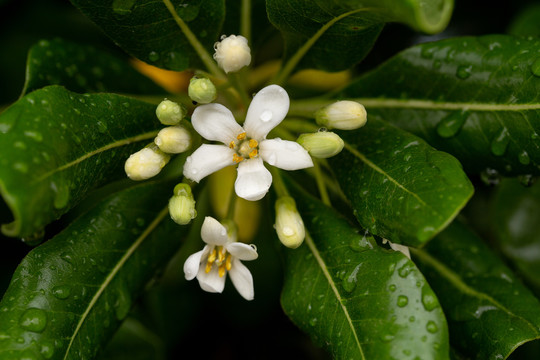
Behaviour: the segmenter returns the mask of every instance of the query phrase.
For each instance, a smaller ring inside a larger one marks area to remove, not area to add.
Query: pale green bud
[[[304,224],[300,215],[296,208],[295,202],[293,198],[288,196],[279,197],[275,204],[276,217],[275,228],[278,236],[283,245],[293,249],[299,247],[305,239],[305,229]]]
[[[196,102],[202,104],[206,104],[211,102],[215,100],[217,96],[217,92],[215,86],[210,79],[204,78],[199,78],[193,77],[190,81],[188,89],[188,94],[191,99]]]
[[[160,130],[157,136],[154,140],[155,144],[164,152],[172,154],[176,154],[181,153],[189,149],[191,145],[191,136],[190,132],[181,126],[170,126],[172,127],[167,127]]]
[[[320,109],[315,114],[316,122],[321,126],[331,129],[351,130],[360,128],[360,127],[364,126],[367,120],[367,113],[363,105],[357,102],[345,100],[336,102]]]
[[[168,162],[170,160],[170,156],[162,151],[153,143],[148,145],[148,146],[133,154],[125,161],[125,171],[128,177],[133,180],[144,180],[152,177],[158,174],[161,170]]]
[[[318,158],[328,158],[336,155],[341,152],[344,146],[344,141],[336,134],[332,132],[322,131],[321,132],[301,134],[297,140],[297,142],[307,150],[311,156]]]
[[[195,201],[192,194],[191,188],[188,184],[180,183],[175,186],[174,191],[174,196],[171,197],[169,201],[169,213],[172,219],[177,223],[181,225],[185,225],[191,222],[197,215],[195,207]]]
[[[165,99],[157,106],[156,110],[156,114],[160,122],[165,125],[175,125],[179,124],[182,119],[186,116],[187,112],[184,106],[169,100]]]

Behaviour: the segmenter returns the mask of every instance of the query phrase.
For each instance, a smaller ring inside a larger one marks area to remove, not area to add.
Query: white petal
[[[201,259],[204,252],[207,248],[209,246],[204,246],[206,247],[202,250],[193,254],[188,257],[184,264],[183,270],[184,270],[186,280],[191,280],[195,278],[199,270]]]
[[[238,242],[227,244],[226,249],[232,256],[241,260],[248,261],[257,259],[258,255],[256,249],[250,245]]]
[[[209,216],[206,216],[201,229],[201,239],[208,244],[214,245],[221,246],[225,245],[228,241],[227,231],[225,227],[215,219]]]
[[[188,157],[184,165],[183,173],[185,177],[194,181],[198,182],[208,175],[223,168],[234,164],[233,159],[234,150],[233,150],[226,146],[222,145],[213,145],[203,144]]]
[[[277,138],[276,139],[266,140],[262,141],[259,146],[259,153],[263,160],[269,163],[269,164],[285,170],[296,170],[311,167],[313,166],[313,162],[308,152],[299,143],[292,141],[288,141]]]
[[[284,119],[289,109],[289,98],[287,93],[284,89],[277,85],[270,85],[259,91],[253,99],[249,107],[244,125],[244,129],[249,137],[254,138],[260,141],[266,137],[268,133]]]
[[[194,111],[191,118],[193,127],[200,135],[208,140],[219,141],[227,145],[236,138],[239,134],[244,132],[243,128],[237,123],[231,111],[221,104],[212,103],[197,107]]]
[[[394,250],[402,253],[410,259],[411,260],[409,247],[399,244],[394,244],[396,243],[389,242],[390,247]]]
[[[231,270],[229,272],[232,281],[235,287],[242,297],[243,297],[247,300],[253,300],[254,296],[253,278],[248,268],[243,265],[238,259],[235,259],[232,264]]]
[[[218,271],[218,267],[214,265],[209,273],[206,273],[205,268],[204,268],[206,264],[201,264],[197,277],[200,287],[205,291],[213,293],[220,293],[224,290],[226,275],[220,278]]]
[[[268,170],[264,166],[261,157],[247,160],[240,163],[238,167],[238,175],[235,184],[235,191],[238,196],[247,200],[254,201],[262,199],[269,189],[272,182],[272,176]]]

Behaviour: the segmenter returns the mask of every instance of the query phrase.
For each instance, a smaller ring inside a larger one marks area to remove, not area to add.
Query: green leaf
[[[456,156],[468,171],[478,172],[491,168],[508,175],[531,174],[540,175],[540,40],[519,39],[504,35],[456,38],[418,45],[402,52],[351,85],[339,96],[356,98],[365,105],[370,115],[380,115],[386,120],[425,139],[433,146]]]
[[[365,127],[357,131],[343,131],[338,133],[348,145],[342,153],[331,160],[330,163],[343,190],[352,205],[355,215],[362,226],[374,234],[396,242],[412,246],[421,246],[446,227],[466,203],[473,193],[473,188],[457,160],[444,152],[437,151],[415,136],[384,122],[370,118]]]
[[[540,37],[540,4],[532,3],[524,8],[518,15],[516,15],[509,26],[508,33],[512,35],[526,37],[531,36]]]
[[[0,161],[0,192],[13,213],[14,222],[1,226],[5,235],[25,237],[39,231],[50,222],[65,213],[92,189],[113,179],[125,176],[123,172],[123,164],[130,154],[140,149],[154,138],[160,125],[155,116],[155,106],[134,99],[112,94],[81,95],[70,92],[59,86],[50,86],[27,95],[0,114],[0,152],[4,155]]]
[[[519,271],[534,288],[537,294],[540,295],[540,234],[537,227],[540,222],[540,182],[530,187],[525,187],[515,180],[504,180],[499,186],[493,206],[493,213],[492,225],[494,229],[493,233],[504,255],[511,259]]]
[[[0,306],[0,359],[35,358],[76,359],[92,358],[110,338],[120,323],[127,315],[135,298],[155,273],[176,251],[187,228],[176,225],[168,216],[167,203],[172,191],[169,183],[151,182],[128,189],[110,197],[72,223],[57,236],[31,251],[17,269]]]
[[[123,49],[130,54],[150,64],[163,68],[179,71],[202,64],[199,58],[167,8],[164,1],[144,0],[70,0],[73,4],[94,22]],[[224,0],[196,0],[187,2],[183,1],[172,1],[177,14],[197,37],[207,51],[213,53],[213,44],[218,40],[225,13]]]
[[[413,258],[439,297],[449,323],[450,337],[453,346],[463,353],[475,359],[504,359],[516,348],[525,342],[540,338],[540,302],[519,281],[497,256],[472,232],[459,222],[455,222],[421,250],[412,250]]]
[[[153,94],[164,93],[164,90],[135,70],[126,60],[91,46],[78,44],[60,39],[43,40],[36,44],[30,49],[27,62],[26,77],[27,75],[23,95],[48,85],[62,85],[72,91],[81,93],[92,92],[113,92],[135,94]]]
[[[309,67],[332,71],[344,70],[357,63],[367,55],[386,22],[395,21],[404,23],[418,30],[429,33],[434,33],[444,30],[450,18],[453,6],[453,0],[422,1],[418,0],[405,1],[387,0],[347,1],[343,0],[321,1],[299,0],[267,0],[267,7],[268,16],[273,25],[281,31],[286,43],[286,50],[285,57],[290,58],[297,51],[311,42],[311,46],[299,67]]]
[[[296,188],[293,193],[308,232],[304,244],[297,249],[285,251],[285,281],[281,301],[286,314],[304,331],[326,348],[338,359],[401,359],[405,358],[448,359],[449,346],[446,320],[434,293],[414,264],[401,253],[380,248],[371,236],[361,235],[346,220],[331,209]]]

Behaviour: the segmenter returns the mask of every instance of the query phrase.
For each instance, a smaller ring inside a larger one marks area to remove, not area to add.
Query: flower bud
[[[336,102],[318,110],[315,114],[316,122],[321,126],[331,129],[351,130],[360,128],[360,127],[364,126],[367,120],[367,113],[363,105],[357,102],[345,100]]]
[[[170,156],[162,151],[153,143],[131,155],[125,162],[125,171],[128,177],[133,180],[144,180],[152,177],[158,174],[164,166],[168,163]]]
[[[279,197],[275,204],[276,217],[275,228],[278,236],[283,245],[293,249],[299,247],[302,243],[305,237],[305,231],[304,224],[301,217],[296,208],[296,205],[294,199],[288,196]]]
[[[249,65],[251,61],[250,49],[246,38],[242,36],[231,35],[227,37],[223,35],[220,42],[216,42],[214,45],[215,52],[213,56],[219,65],[226,73],[239,71],[243,67]]]
[[[191,99],[196,102],[202,104],[206,104],[211,102],[215,100],[217,96],[217,92],[215,86],[210,79],[206,78],[202,78],[192,77],[188,89],[188,94]]]
[[[187,111],[184,106],[178,104],[172,101],[165,99],[157,106],[156,110],[156,114],[160,122],[165,125],[175,125],[179,124],[182,119],[184,118],[187,113]]]
[[[185,225],[195,218],[197,214],[195,207],[195,201],[192,194],[191,188],[188,184],[180,183],[175,186],[174,191],[174,196],[171,197],[169,201],[169,213],[172,219],[177,223],[181,225]]]
[[[159,147],[159,149],[166,153],[175,154],[181,153],[187,150],[191,145],[191,136],[190,132],[181,126],[172,126],[161,129],[157,136],[154,140],[155,144]]]
[[[336,134],[332,132],[318,132],[314,133],[302,134],[298,138],[297,142],[307,150],[311,156],[318,158],[328,158],[336,155],[341,152],[344,146],[344,141]]]

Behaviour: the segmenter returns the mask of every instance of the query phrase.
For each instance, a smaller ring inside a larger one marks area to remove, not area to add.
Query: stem
[[[295,101],[291,101],[290,107],[289,109],[288,116],[294,116],[306,118],[314,118],[314,113],[319,109],[335,101],[330,99],[322,99],[318,98],[316,99],[305,100]]]
[[[238,93],[240,97],[245,109],[247,109],[251,101],[251,99],[248,95],[246,90],[243,84],[240,80],[238,74],[239,73],[230,73],[229,75],[228,73],[229,82],[236,90]]]
[[[367,8],[353,10],[340,15],[334,18],[319,29],[303,46],[299,48],[293,56],[289,59],[285,65],[273,80],[274,84],[282,85],[290,75],[304,56],[319,39],[326,31],[338,21],[346,17],[355,13],[368,10]]]
[[[304,119],[298,118],[288,118],[282,122],[283,127],[284,127],[290,132],[303,133],[307,133],[316,132],[319,130],[320,126]]]
[[[248,44],[251,44],[251,0],[242,0],[241,11],[241,29],[240,31],[242,35],[243,36],[248,40]]]
[[[323,203],[328,206],[331,207],[331,202],[325,185],[325,181],[322,175],[322,174],[318,160],[313,162],[314,163],[315,177],[318,189]]]
[[[233,221],[234,221],[235,207],[236,207],[237,197],[234,188],[233,188],[230,195],[229,200],[227,212],[226,219]]]
[[[285,196],[289,196],[288,190],[287,189],[284,183],[279,170],[277,168],[273,167],[269,167],[269,169],[272,175],[273,179],[273,185],[274,189],[279,197]]]
[[[202,61],[210,72],[217,78],[223,78],[224,76],[223,72],[219,68],[216,64],[213,59],[190,29],[181,18],[180,18],[170,0],[163,0],[163,2],[166,6],[179,27],[187,39],[199,56]]]

